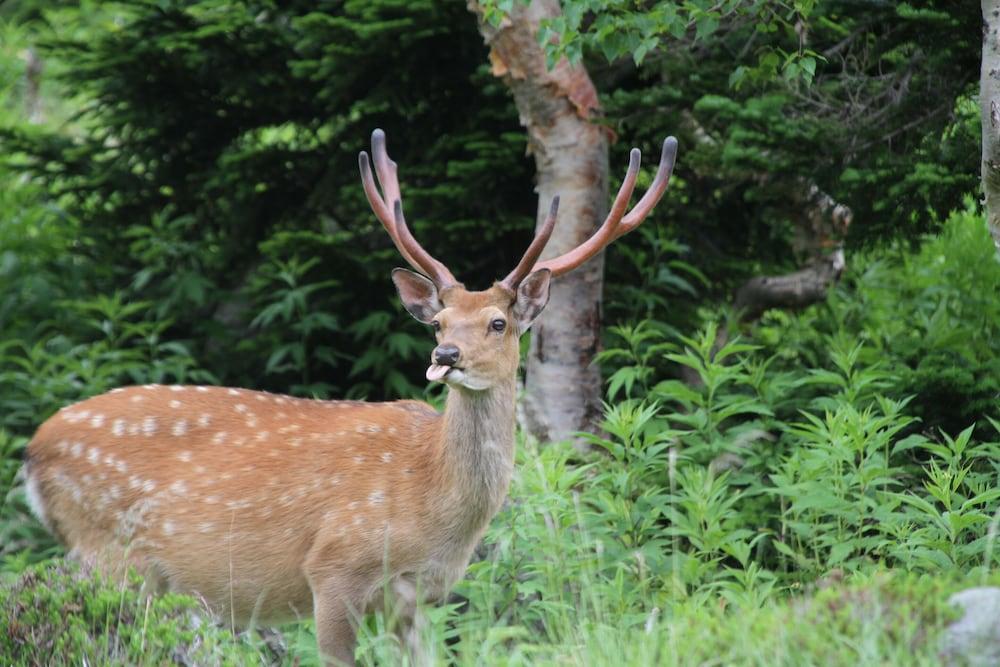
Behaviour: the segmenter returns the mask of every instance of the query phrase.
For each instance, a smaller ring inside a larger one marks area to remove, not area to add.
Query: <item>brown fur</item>
[[[354,624],[360,615],[379,606],[387,590],[408,635],[419,600],[440,601],[463,574],[475,545],[506,495],[513,468],[515,387],[519,333],[528,324],[513,294],[498,286],[476,294],[454,286],[440,294],[438,341],[460,346],[463,372],[485,388],[475,390],[453,383],[443,415],[416,401],[377,403],[308,400],[240,389],[151,385],[121,389],[66,407],[42,425],[29,446],[29,481],[40,495],[40,513],[75,555],[112,569],[131,564],[168,589],[200,593],[225,621],[242,627],[252,622],[267,624],[316,614],[321,651],[343,663],[353,662]],[[502,334],[489,328],[497,316],[511,322]]]

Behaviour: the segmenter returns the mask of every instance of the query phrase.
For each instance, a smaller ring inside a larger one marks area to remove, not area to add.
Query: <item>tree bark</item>
[[[769,308],[785,308],[800,309],[824,299],[830,286],[839,279],[846,265],[842,239],[852,220],[852,212],[847,206],[840,204],[814,184],[804,179],[800,179],[790,188],[787,198],[788,206],[796,222],[796,233],[792,245],[797,256],[806,258],[804,267],[792,273],[778,276],[758,276],[751,279],[737,291],[734,304],[742,320],[754,320]]]
[[[1000,0],[982,0],[983,26],[983,37],[980,87],[980,95],[982,134],[982,157],[981,174],[988,226],[998,253],[1000,253]]]
[[[853,213],[849,207],[839,203],[807,178],[797,178],[785,189],[784,206],[795,223],[795,233],[792,243],[794,255],[804,259],[804,268],[788,274],[775,276],[756,276],[737,289],[734,305],[743,321],[754,320],[770,308],[803,308],[824,299],[830,286],[839,279],[846,265],[842,239],[852,221]],[[681,112],[682,121],[697,144],[714,146],[716,141],[690,112]],[[721,338],[727,337],[728,333],[720,329]]]
[[[608,205],[608,137],[606,131],[589,120],[599,109],[597,93],[585,68],[560,61],[549,71],[543,49],[536,40],[541,19],[558,16],[561,10],[557,0],[536,0],[527,6],[518,1],[499,27],[484,22],[482,8],[473,0],[467,5],[479,18],[480,31],[489,47],[493,74],[502,78],[512,91],[522,124],[528,129],[528,148],[537,164],[538,226],[545,218],[553,196],[560,195],[559,221],[542,258],[563,254],[588,238],[605,218]],[[595,431],[601,415],[601,378],[599,370],[592,362],[598,350],[604,262],[603,253],[571,273],[553,282],[551,299],[541,318],[534,325],[526,368],[525,415],[530,432],[541,441],[568,439],[577,431]]]

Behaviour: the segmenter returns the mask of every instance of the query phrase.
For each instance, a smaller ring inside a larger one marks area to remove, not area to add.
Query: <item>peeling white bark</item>
[[[982,187],[984,195],[988,226],[998,253],[1000,253],[1000,0],[982,0],[983,26],[983,37],[980,86],[980,96],[982,132]]]
[[[471,0],[468,7],[479,17],[480,30],[491,50],[490,57],[494,75],[502,77],[512,92],[537,165],[539,201],[536,226],[544,220],[553,196],[560,195],[559,219],[542,259],[562,254],[588,238],[604,219],[608,203],[608,139],[605,131],[588,120],[598,106],[596,91],[585,69],[562,60],[550,71],[536,37],[540,20],[560,13],[556,0],[536,0],[527,6],[518,1],[499,28],[484,23],[480,6]],[[553,281],[551,300],[541,318],[534,325],[526,372],[525,418],[533,435],[543,442],[569,438],[577,431],[595,431],[600,418],[601,379],[599,370],[592,362],[598,350],[603,273],[603,253],[576,270]]]

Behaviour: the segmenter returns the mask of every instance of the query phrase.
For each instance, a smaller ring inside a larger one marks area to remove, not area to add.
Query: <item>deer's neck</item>
[[[507,492],[513,469],[516,386],[512,378],[510,382],[479,392],[458,388],[450,388],[442,421],[441,461],[440,472],[454,495],[453,500],[465,515],[465,519],[473,524],[481,522],[485,525],[502,504]]]

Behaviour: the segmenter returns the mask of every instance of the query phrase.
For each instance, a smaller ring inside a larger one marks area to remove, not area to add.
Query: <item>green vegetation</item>
[[[849,144],[826,143],[848,124],[804,112],[800,80],[728,85],[739,27],[698,36],[702,70],[661,51],[606,93],[609,122],[644,148],[674,129],[675,109],[695,110],[717,142],[682,147],[680,166],[665,202],[641,230],[610,251],[603,366],[607,380],[604,432],[585,455],[565,443],[520,442],[510,501],[491,524],[480,554],[448,605],[429,610],[428,643],[439,664],[686,665],[690,664],[833,665],[938,664],[940,630],[956,616],[944,601],[963,587],[997,582],[1000,485],[1000,268],[974,198],[978,115],[956,66],[976,58],[952,43],[913,75],[924,86],[949,78],[944,112],[913,126],[919,94],[893,107],[893,126],[860,126],[853,140],[901,129],[890,146],[874,142],[852,163]],[[418,233],[462,274],[488,279],[510,267],[532,223],[531,173],[513,103],[489,72],[484,48],[464,5],[431,2],[223,3],[20,4],[0,8],[0,630],[0,664],[318,664],[310,621],[282,629],[286,649],[272,652],[258,636],[220,630],[193,599],[171,595],[146,603],[134,578],[111,582],[68,566],[52,537],[29,514],[20,470],[22,452],[36,426],[60,407],[116,386],[148,382],[224,383],[315,396],[436,398],[418,381],[431,338],[392,301],[388,272],[399,261],[362,199],[353,159],[371,127],[387,127]],[[788,268],[791,231],[780,203],[790,176],[807,173],[855,209],[847,271],[825,301],[798,312],[771,310],[753,324],[739,323],[728,307],[731,288],[749,275]],[[881,44],[889,64],[909,63],[921,33],[931,46],[956,30],[953,15],[912,10]],[[834,42],[863,28],[866,18],[843,3],[815,3],[816,40]],[[402,652],[379,616],[364,624],[358,656],[365,664],[402,664]],[[51,74],[42,81],[43,121],[26,121],[25,49],[36,46]],[[839,96],[828,65],[814,60],[821,92]],[[763,163],[773,168],[773,181],[755,176]],[[781,32],[766,52],[788,48]]]

